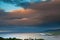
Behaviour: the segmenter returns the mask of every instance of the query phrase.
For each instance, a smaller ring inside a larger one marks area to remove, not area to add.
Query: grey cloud
[[[60,4],[57,0],[57,2],[44,3],[32,4],[31,4],[30,8],[27,8],[32,10],[25,11],[25,10],[28,10],[26,9],[25,8],[24,12],[21,12],[21,10],[17,11],[17,10],[13,12],[7,12],[9,13],[4,16],[1,16],[0,19],[0,23],[1,21],[0,25],[20,25],[18,26],[23,25],[32,25],[43,24],[49,22],[60,22]],[[4,13],[6,13],[5,11]]]
[[[42,18],[40,17],[40,14],[35,11],[29,10],[29,11],[24,11],[27,12],[24,14],[24,13],[18,12],[16,11],[16,12],[8,12],[8,13],[7,12],[4,12],[4,13],[7,13],[5,16],[2,16],[0,17],[0,25],[35,25],[36,24],[42,23],[43,21],[42,21]],[[26,8],[25,10],[27,10]],[[36,13],[35,13],[36,12]],[[26,14],[27,13],[27,14]]]

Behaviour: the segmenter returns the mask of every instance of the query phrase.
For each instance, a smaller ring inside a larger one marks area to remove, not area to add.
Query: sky
[[[4,0],[1,0],[1,2],[0,2],[0,7],[1,7],[1,9],[4,9],[7,12],[11,11],[12,10],[22,9],[22,8],[27,6],[28,7],[30,3],[39,3],[40,2],[48,1],[48,0],[21,0],[21,1],[20,0],[17,0],[17,1],[16,0],[10,0],[10,1],[7,0],[7,1],[6,0],[4,1]],[[10,3],[8,4],[8,3]],[[20,1],[20,2],[19,2]],[[6,3],[5,2],[6,2]],[[20,2],[21,2],[21,3]],[[4,7],[3,7],[4,6]],[[21,7],[22,6],[22,7]]]
[[[56,30],[54,29],[60,29],[60,1],[58,0],[0,0],[0,33],[11,33],[9,32],[14,33],[14,32],[17,33],[25,32],[23,33],[28,32],[40,32],[48,30],[54,30],[52,29]]]

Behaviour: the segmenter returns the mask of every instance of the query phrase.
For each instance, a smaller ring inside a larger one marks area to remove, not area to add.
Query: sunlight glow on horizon
[[[57,38],[53,38],[56,36],[50,36],[44,35],[47,33],[14,33],[12,34],[6,34],[4,35],[3,33],[3,38],[13,38],[24,39],[30,39],[28,38],[35,39],[39,39],[42,38],[40,39],[51,40],[55,40]],[[1,36],[2,36],[2,35],[1,34]]]
[[[11,34],[6,34],[2,36],[5,38],[15,38],[13,37],[17,38],[22,39],[29,38],[27,39],[32,38],[43,38],[40,36],[43,36],[39,33],[13,33]]]

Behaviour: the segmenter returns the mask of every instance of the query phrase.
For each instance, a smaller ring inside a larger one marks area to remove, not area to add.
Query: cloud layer
[[[18,26],[25,25],[37,25],[51,22],[60,22],[60,1],[58,0],[54,0],[56,1],[46,2],[38,3],[34,3],[30,4],[29,8],[25,9],[22,9],[14,10],[10,12],[5,12],[2,10],[0,10],[0,23],[1,27],[3,25],[9,26],[7,25],[14,25]],[[10,1],[9,0],[9,2],[10,2]]]

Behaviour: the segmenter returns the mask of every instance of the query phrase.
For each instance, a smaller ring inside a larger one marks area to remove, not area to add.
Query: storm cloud
[[[46,2],[38,3],[34,3],[30,4],[29,8],[25,9],[21,9],[15,10],[9,12],[5,12],[1,10],[0,11],[0,24],[1,26],[4,25],[8,25],[6,26],[10,25],[14,25],[18,26],[25,25],[39,25],[43,24],[56,22],[60,22],[60,1],[59,0],[55,0],[55,1]],[[7,2],[12,3],[10,1]],[[4,2],[6,2],[5,0]],[[28,3],[27,2],[27,4],[28,4]],[[23,5],[24,5],[24,4],[23,3]]]

